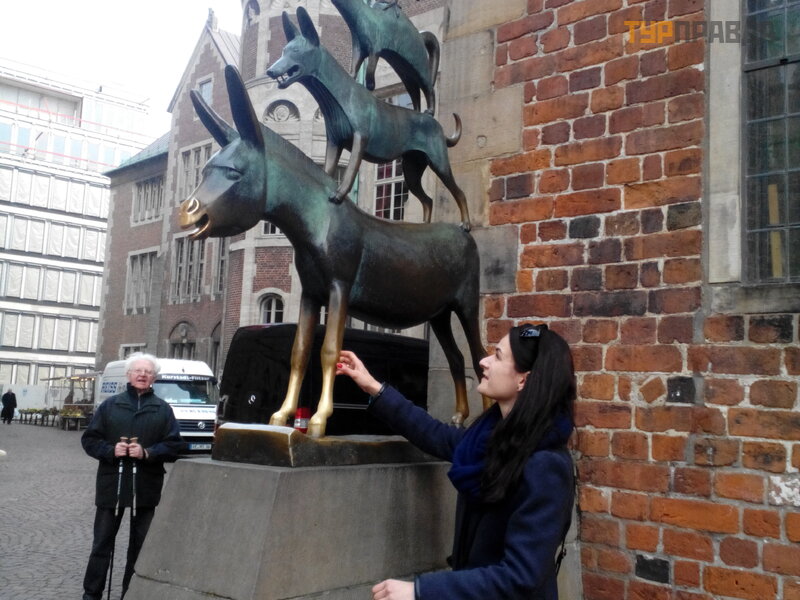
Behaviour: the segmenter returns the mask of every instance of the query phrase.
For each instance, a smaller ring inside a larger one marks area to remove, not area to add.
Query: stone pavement
[[[59,428],[15,423],[10,425],[0,424],[0,448],[8,454],[0,460],[0,600],[79,600],[82,595],[82,580],[91,545],[91,533],[94,516],[94,488],[96,461],[85,454],[80,444],[80,431],[63,431]],[[127,512],[118,537],[112,588],[112,599],[119,600],[127,537]]]

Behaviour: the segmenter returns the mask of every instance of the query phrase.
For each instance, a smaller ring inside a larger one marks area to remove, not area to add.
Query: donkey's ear
[[[320,46],[320,39],[310,16],[304,7],[300,6],[297,10],[296,13],[302,34],[313,46]]]
[[[283,10],[282,15],[282,22],[285,35],[287,42],[292,40],[300,34],[296,27],[291,21],[289,16],[287,12]]]
[[[244,84],[237,69],[231,65],[226,65],[225,70],[225,76],[234,123],[242,139],[247,141],[259,148],[264,149],[264,142],[260,124],[256,116]]]
[[[208,105],[202,96],[195,90],[191,90],[190,95],[191,101],[200,120],[212,136],[220,146],[224,147],[239,137],[237,132],[217,113]]]

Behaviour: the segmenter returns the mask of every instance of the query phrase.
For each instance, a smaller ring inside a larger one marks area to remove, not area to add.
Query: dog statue
[[[195,90],[190,95],[200,119],[222,148],[204,167],[202,181],[180,208],[179,221],[182,228],[192,230],[191,239],[237,235],[266,219],[280,227],[295,249],[295,262],[302,288],[298,327],[292,350],[290,378],[284,402],[270,423],[283,426],[295,412],[321,306],[329,307],[322,353],[323,384],[317,410],[309,421],[309,435],[321,437],[333,408],[333,383],[348,313],[371,324],[402,328],[428,321],[445,353],[456,388],[455,423],[462,423],[469,413],[463,357],[457,347],[451,327],[451,314],[456,313],[466,335],[476,373],[483,373],[479,361],[484,353],[479,331],[479,258],[475,240],[458,225],[441,223],[409,223],[384,220],[365,213],[353,203],[334,204],[328,200],[337,183],[296,147],[259,123],[237,69],[227,65],[225,74],[235,130],[213,111]]]
[[[319,37],[307,11],[300,6],[297,10],[300,33],[291,21],[287,13],[283,12],[283,26],[288,41],[281,56],[267,71],[269,76],[278,80],[279,88],[283,89],[298,81],[307,88],[319,105],[324,118],[327,136],[325,171],[332,175],[344,148],[350,150],[350,158],[339,186],[329,199],[339,204],[350,191],[363,159],[380,164],[402,158],[403,173],[408,189],[422,202],[424,222],[430,222],[433,200],[423,189],[421,182],[426,167],[430,166],[454,197],[460,210],[462,227],[468,232],[471,228],[466,197],[455,181],[449,161],[447,149],[459,142],[461,131],[461,119],[455,114],[457,130],[452,138],[446,138],[440,124],[430,115],[390,104],[376,98],[346,72],[320,43]]]
[[[363,62],[367,61],[365,80],[366,88],[373,91],[375,87],[374,75],[379,57],[385,59],[397,74],[409,93],[415,110],[420,111],[420,91],[424,94],[427,113],[433,115],[435,108],[435,87],[440,55],[440,45],[434,34],[426,31],[419,31],[398,6],[396,2],[376,2],[370,7],[361,0],[332,0],[333,4],[346,22],[351,32],[353,48],[353,76],[357,73]]]

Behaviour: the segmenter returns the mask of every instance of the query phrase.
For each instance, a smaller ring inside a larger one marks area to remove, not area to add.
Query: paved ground
[[[14,422],[10,425],[0,424],[0,448],[8,454],[0,460],[0,600],[79,600],[82,595],[82,580],[91,545],[91,532],[94,515],[94,479],[97,462],[82,451],[79,432]],[[127,513],[117,543],[112,598],[118,600],[127,539]]]

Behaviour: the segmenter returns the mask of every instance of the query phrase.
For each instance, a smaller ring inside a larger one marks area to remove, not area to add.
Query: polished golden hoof
[[[312,418],[309,423],[307,433],[308,436],[315,438],[319,438],[324,437],[325,433],[326,425],[325,421],[318,422],[320,421],[315,422]]]
[[[287,426],[288,416],[284,414],[279,411],[273,414],[270,419],[270,425],[281,426]]]
[[[462,413],[458,412],[453,415],[451,419],[451,423],[455,425],[460,427],[463,426],[464,421],[464,417]]]

